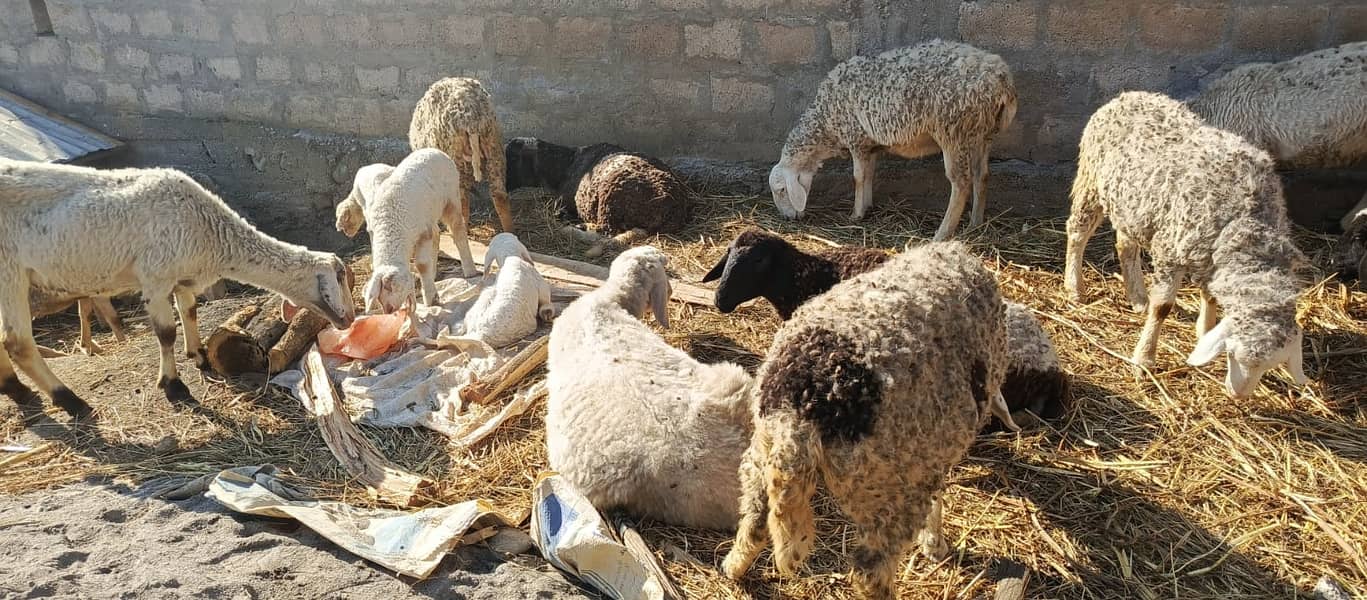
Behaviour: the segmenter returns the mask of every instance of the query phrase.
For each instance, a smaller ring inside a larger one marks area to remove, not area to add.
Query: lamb
[[[726,576],[739,580],[771,538],[775,565],[784,576],[794,575],[815,544],[812,499],[819,474],[835,501],[860,531],[852,556],[854,589],[866,597],[890,598],[904,547],[916,537],[923,553],[938,558],[949,550],[940,533],[940,495],[950,469],[964,457],[989,413],[1004,415],[1000,392],[1007,366],[1004,306],[994,276],[960,242],[933,242],[890,257],[882,268],[849,278],[801,306],[779,330],[758,373],[752,409],[755,431],[741,465],[741,518],[734,545],[721,565]],[[953,341],[946,345],[931,342],[936,339]]]
[[[1187,363],[1198,367],[1227,352],[1226,393],[1236,399],[1244,399],[1256,388],[1263,373],[1279,365],[1286,365],[1297,385],[1305,381],[1302,365],[1302,331],[1296,321],[1296,301],[1302,287],[1293,269],[1305,259],[1291,240],[1281,187],[1271,156],[1236,135],[1206,124],[1182,104],[1161,94],[1127,91],[1096,110],[1083,131],[1067,229],[1065,286],[1077,301],[1083,296],[1082,259],[1087,241],[1107,215],[1117,235],[1116,247],[1128,298],[1136,311],[1147,310],[1147,318],[1132,359],[1142,369],[1154,366],[1160,325],[1171,311],[1178,288],[1187,277],[1200,286],[1203,300],[1196,328],[1199,340]],[[1145,289],[1139,256],[1145,248],[1152,257],[1151,291]],[[1215,324],[1216,302],[1227,311],[1224,318]]]
[[[739,366],[731,363],[702,364],[673,347],[637,318],[652,310],[660,326],[668,328],[667,303],[672,290],[666,270],[668,258],[653,246],[641,246],[624,251],[612,262],[606,283],[571,303],[554,323],[549,339],[547,441],[550,467],[565,476],[599,509],[618,508],[680,526],[732,530],[737,523],[739,490],[738,468],[752,431],[748,405],[752,378]]]
[[[21,403],[29,403],[32,393],[13,372],[16,363],[55,404],[79,420],[90,416],[93,409],[61,382],[38,354],[32,334],[28,295],[31,287],[76,296],[109,296],[139,290],[146,301],[151,324],[161,344],[159,386],[171,401],[194,401],[178,374],[173,350],[176,334],[172,295],[185,329],[185,351],[203,369],[209,364],[198,333],[195,294],[223,278],[268,289],[327,318],[336,328],[348,328],[354,318],[349,269],[335,255],[313,251],[266,236],[187,175],[172,169],[125,169],[99,170],[86,167],[0,160],[0,333],[6,353],[0,353],[0,392]]]
[[[1241,135],[1286,166],[1328,168],[1348,165],[1367,157],[1367,42],[1355,42],[1311,52],[1279,63],[1252,63],[1239,66],[1212,83],[1189,102],[1190,109],[1213,126]]]
[[[100,354],[103,350],[93,341],[90,324],[90,318],[92,311],[109,327],[117,341],[124,341],[126,337],[123,322],[107,296],[75,298],[67,295],[31,288],[29,292],[29,305],[33,319],[58,313],[70,307],[74,302],[77,306],[80,324],[80,346],[87,355]],[[61,353],[40,347],[40,353],[47,357],[63,356]]]
[[[934,40],[916,46],[890,50],[875,57],[856,56],[836,66],[820,84],[813,102],[789,134],[777,165],[770,171],[769,182],[776,207],[785,218],[800,218],[805,210],[813,178],[824,160],[849,152],[853,161],[855,196],[852,219],[860,220],[871,206],[877,156],[885,151],[910,159],[942,152],[951,190],[948,208],[934,239],[943,241],[953,236],[971,190],[974,200],[969,226],[979,226],[984,218],[989,149],[993,138],[1012,123],[1018,103],[1010,69],[1000,57],[962,43]]]
[[[476,182],[487,182],[492,201],[503,231],[514,231],[514,222],[505,184],[506,168],[504,162],[502,135],[491,95],[479,81],[471,78],[451,77],[434,82],[417,103],[411,121],[408,135],[411,149],[434,148],[444,152],[455,161],[460,170],[460,181],[467,201],[463,206],[462,219],[468,222],[471,199],[477,195]]]
[[[505,232],[495,235],[488,243],[484,258],[484,276],[481,283],[487,285],[492,278],[495,268],[505,263],[508,257],[518,257],[526,264],[534,267],[535,264],[528,250],[513,233]]]
[[[420,342],[430,345],[467,351],[477,348],[487,354],[498,348],[509,346],[535,331],[539,323],[549,323],[555,317],[549,285],[536,269],[527,250],[513,234],[504,232],[498,235],[490,244],[485,256],[486,277],[494,263],[501,264],[494,285],[478,291],[479,297],[467,312],[463,320],[463,330],[458,337],[440,337],[435,340],[421,339]]]
[[[802,252],[779,236],[756,229],[741,232],[702,282],[719,280],[714,304],[721,313],[729,313],[742,303],[761,296],[771,303],[782,319],[787,320],[799,306],[844,280],[880,267],[892,255],[880,249],[847,246],[827,249],[813,255]],[[1051,419],[1062,415],[1070,395],[1070,383],[1048,334],[1027,307],[1007,301],[1008,366],[1003,395],[1016,425],[1029,426],[1036,423],[1036,416]]]
[[[423,302],[431,306],[438,302],[435,283],[440,223],[444,223],[456,244],[464,276],[472,277],[475,271],[464,220],[461,216],[463,202],[457,165],[441,150],[421,149],[404,158],[396,167],[386,170],[384,165],[370,165],[359,170],[351,194],[338,207],[337,228],[345,234],[355,235],[356,207],[360,207],[371,234],[373,272],[364,289],[367,310],[376,307],[387,313],[395,311],[402,304],[414,305],[415,285],[409,263],[414,262],[421,278]]]
[[[562,216],[570,220],[582,220],[602,233],[619,235],[613,242],[605,242],[586,253],[593,256],[600,255],[610,244],[622,245],[646,234],[678,232],[686,226],[692,211],[693,195],[685,183],[662,161],[608,144],[599,144],[578,148],[569,148],[534,138],[515,138],[505,147],[509,190],[532,186],[548,188],[556,192]],[[598,236],[588,236],[588,241],[599,242]]]

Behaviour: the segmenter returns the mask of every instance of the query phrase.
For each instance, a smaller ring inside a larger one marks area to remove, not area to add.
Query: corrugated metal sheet
[[[121,142],[18,96],[0,89],[0,157],[17,160],[68,163],[95,153],[111,150],[121,146]]]

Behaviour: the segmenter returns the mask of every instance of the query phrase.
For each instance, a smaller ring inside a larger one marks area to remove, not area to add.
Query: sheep
[[[776,207],[785,218],[800,218],[805,210],[813,178],[824,160],[849,152],[853,161],[855,196],[852,219],[860,220],[871,206],[877,156],[885,151],[910,159],[943,152],[946,175],[951,184],[950,202],[934,240],[945,240],[953,236],[971,190],[974,202],[969,226],[979,226],[984,218],[989,149],[993,138],[1012,123],[1018,103],[1010,68],[1000,57],[965,44],[936,39],[913,47],[889,50],[875,57],[856,56],[834,67],[819,86],[812,104],[789,133],[779,161],[770,172],[769,182]]]
[[[483,354],[491,354],[494,349],[508,346],[534,332],[539,323],[550,323],[555,316],[549,285],[536,269],[527,250],[513,234],[505,232],[494,237],[485,256],[486,277],[495,261],[500,265],[494,285],[478,291],[479,297],[463,317],[463,329],[458,337],[441,337],[435,340],[419,339],[422,344],[468,351],[478,348]]]
[[[0,354],[0,392],[26,404],[33,393],[20,382],[13,368],[16,363],[56,405],[78,420],[90,416],[93,409],[61,382],[37,353],[32,334],[28,297],[30,286],[76,296],[110,296],[129,291],[141,291],[160,344],[160,375],[157,384],[171,401],[190,402],[194,400],[178,375],[173,348],[177,331],[171,296],[185,329],[185,352],[203,369],[209,365],[198,333],[195,294],[223,277],[277,292],[294,304],[320,313],[336,328],[348,328],[354,318],[349,268],[333,254],[316,252],[266,236],[183,172],[170,169],[124,169],[102,170],[77,166],[0,160],[0,334],[5,352]]]
[[[777,334],[758,372],[751,407],[755,431],[741,465],[741,518],[733,547],[723,561],[724,575],[739,580],[771,538],[776,566],[785,577],[794,575],[815,545],[812,503],[818,476],[860,534],[852,555],[854,589],[866,597],[892,598],[894,579],[904,547],[916,537],[924,554],[939,558],[949,550],[940,533],[940,495],[950,469],[964,457],[989,412],[1005,416],[1000,394],[1007,366],[1005,311],[994,276],[959,242],[932,242],[890,257],[882,268],[849,278],[799,307]]]
[[[505,183],[506,170],[502,150],[502,135],[491,95],[477,79],[450,76],[434,82],[417,102],[411,119],[408,137],[411,149],[434,148],[444,152],[455,161],[460,170],[460,180],[466,200],[461,217],[468,222],[471,201],[477,194],[476,182],[487,182],[491,198],[503,231],[514,231],[514,223]]]
[[[1199,340],[1187,363],[1198,367],[1227,351],[1226,393],[1234,399],[1244,399],[1256,388],[1263,373],[1284,363],[1298,386],[1303,383],[1301,330],[1296,321],[1296,301],[1302,287],[1293,270],[1306,259],[1291,240],[1281,187],[1271,156],[1234,134],[1205,124],[1183,104],[1160,94],[1127,91],[1095,111],[1083,131],[1067,229],[1065,287],[1078,302],[1083,297],[1082,260],[1087,241],[1107,215],[1116,233],[1116,248],[1128,299],[1136,311],[1147,311],[1147,317],[1132,359],[1140,371],[1154,366],[1159,328],[1173,307],[1177,290],[1187,277],[1199,285],[1203,300],[1195,330]],[[1152,259],[1151,289],[1145,289],[1139,251],[1147,249]],[[1215,324],[1217,301],[1227,314]]]
[[[1355,42],[1311,52],[1279,63],[1253,63],[1241,65],[1210,84],[1188,103],[1191,110],[1212,125],[1240,135],[1287,166],[1329,168],[1349,165],[1367,156],[1367,42]]]
[[[562,216],[570,220],[582,220],[602,233],[619,235],[613,241],[603,242],[597,234],[585,236],[587,241],[600,244],[585,253],[591,256],[601,255],[609,245],[623,245],[646,234],[678,232],[687,224],[692,212],[693,195],[687,186],[667,165],[655,158],[630,152],[612,144],[599,144],[578,148],[569,148],[534,138],[514,138],[505,148],[510,190],[531,186],[545,187],[555,191]]]
[[[752,379],[740,366],[730,363],[702,364],[670,345],[638,319],[650,310],[661,327],[668,327],[667,302],[672,290],[666,270],[668,257],[650,245],[625,250],[612,262],[606,283],[572,302],[557,318],[550,333],[548,367],[547,447],[550,467],[567,478],[599,509],[623,508],[635,514],[686,527],[733,530],[737,524],[739,489],[738,468],[752,431],[748,406]]]
[[[876,248],[840,247],[825,249],[813,255],[802,252],[779,236],[752,228],[737,236],[713,268],[703,277],[702,282],[719,281],[714,302],[720,313],[729,313],[742,303],[761,296],[771,303],[782,319],[787,320],[799,306],[843,280],[879,267],[892,255]],[[1029,426],[1035,423],[1036,417],[1055,418],[1062,414],[1070,395],[1070,383],[1048,334],[1027,307],[1007,301],[1008,366],[1003,395],[1016,425]]]
[[[529,266],[536,267],[528,250],[513,233],[504,232],[496,235],[489,241],[484,257],[484,274],[481,284],[486,285],[493,278],[494,268],[505,262],[508,257],[518,257]]]
[[[385,169],[386,165],[370,165],[359,170],[351,194],[338,207],[337,228],[345,234],[354,235],[356,231],[356,206],[360,208],[371,235],[373,272],[362,293],[368,310],[377,307],[388,314],[404,304],[414,305],[415,287],[409,263],[413,260],[420,275],[423,301],[427,306],[439,303],[435,283],[440,229],[437,224],[444,223],[456,244],[464,277],[471,277],[476,273],[464,220],[461,216],[463,202],[458,167],[443,151],[428,148],[415,151],[403,159],[396,167]]]
[[[1363,198],[1342,220],[1343,233],[1337,244],[1334,263],[1337,271],[1345,279],[1356,279],[1367,282],[1367,193]]]
[[[74,303],[77,305],[80,325],[80,346],[87,355],[99,354],[104,350],[92,340],[90,318],[92,311],[109,327],[117,341],[124,341],[126,337],[123,323],[108,297],[103,296],[78,298],[48,290],[31,288],[29,292],[29,304],[32,317],[36,319],[63,311]],[[61,353],[40,347],[40,352],[45,358],[62,356]]]

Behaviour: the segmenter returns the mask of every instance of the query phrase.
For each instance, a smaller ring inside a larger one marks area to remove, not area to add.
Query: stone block
[[[820,58],[818,54],[816,28],[811,26],[796,26],[765,24],[761,23],[756,25],[760,45],[765,55],[771,63],[790,64],[802,64],[816,62]]]
[[[1251,52],[1259,52],[1287,56],[1307,52],[1316,48],[1327,17],[1327,10],[1322,6],[1288,5],[1242,5],[1236,8],[1232,42],[1236,50]]]
[[[241,79],[241,66],[238,57],[218,57],[206,59],[206,64],[215,77],[222,80],[237,80]]]
[[[1168,87],[1170,70],[1167,65],[1150,61],[1118,62],[1102,61],[1092,65],[1091,76],[1097,87],[1099,94],[1096,101],[1104,102],[1125,91],[1153,91],[1164,92]]]
[[[826,24],[830,40],[832,58],[837,61],[843,61],[855,55],[854,40],[849,22],[843,21],[833,21]]]
[[[377,68],[369,68],[358,66],[354,68],[360,89],[394,94],[398,92],[399,72],[398,67],[392,66]]]
[[[362,47],[372,47],[376,45],[376,41],[369,18],[364,15],[339,15],[329,18],[329,27],[336,41],[344,44]]]
[[[124,67],[132,69],[147,69],[150,65],[150,54],[146,51],[140,48],[125,45],[114,49],[110,53],[114,58],[116,63]]]
[[[157,9],[137,13],[134,19],[136,23],[138,32],[142,37],[169,38],[173,36],[173,25],[167,10]]]
[[[566,17],[555,21],[555,41],[558,54],[562,56],[578,57],[593,56],[603,56],[607,54],[612,31],[612,25],[610,19],[600,18]]]
[[[177,79],[182,79],[192,77],[195,71],[195,62],[193,56],[178,54],[167,54],[159,57],[157,63],[158,74],[161,79],[169,79],[173,77]]]
[[[1045,116],[1035,134],[1036,147],[1032,152],[1031,158],[1041,163],[1050,164],[1075,158],[1082,131],[1090,113],[1075,113]]]
[[[1367,40],[1367,5],[1361,4],[1354,6],[1344,6],[1337,9],[1331,21],[1331,38],[1330,43],[1335,45],[1350,42]]]
[[[80,6],[66,3],[47,4],[49,14],[54,30],[57,35],[71,36],[77,34],[86,35],[93,32],[93,27],[84,8]]]
[[[742,45],[740,20],[720,20],[711,25],[685,25],[684,31],[686,55],[690,57],[734,59],[740,59]]]
[[[345,78],[345,72],[341,66],[333,64],[323,64],[310,62],[304,65],[304,78],[307,83],[324,83],[332,85],[338,85],[342,84]]]
[[[85,71],[94,72],[102,72],[105,67],[105,51],[100,45],[93,43],[73,42],[70,47],[71,53],[70,57],[72,66]]]
[[[438,35],[440,40],[448,46],[461,47],[475,47],[484,45],[485,18],[479,16],[469,15],[460,15],[447,18]]]
[[[132,18],[129,14],[102,7],[90,10],[91,20],[99,30],[107,34],[114,35],[129,34],[132,29]]]
[[[225,99],[222,93],[193,88],[185,90],[188,112],[192,115],[198,117],[214,117],[221,116],[225,111]]]
[[[639,58],[661,58],[677,56],[680,50],[681,31],[677,24],[667,21],[651,21],[647,22],[623,22],[618,25],[621,32],[623,56]]]
[[[25,48],[24,52],[30,65],[52,67],[66,64],[68,59],[67,50],[61,38],[53,37],[35,37]]]
[[[959,34],[965,42],[989,49],[1025,49],[1034,47],[1037,36],[1038,12],[1036,2],[1017,0],[980,0],[961,2],[959,6]]]
[[[712,108],[715,112],[724,113],[748,113],[767,112],[773,107],[773,93],[770,87],[762,83],[734,78],[721,78],[713,77],[711,81]]]
[[[697,11],[706,12],[708,7],[707,0],[653,0],[653,4],[660,10],[672,11],[676,12],[683,11]]]
[[[434,40],[432,32],[434,27],[441,28],[440,22],[434,22],[432,18],[412,15],[404,15],[399,17],[383,18],[377,17],[378,42],[386,47],[424,47],[430,45]]]
[[[284,113],[284,121],[294,126],[311,127],[320,127],[328,124],[328,112],[324,107],[331,107],[333,103],[325,102],[322,97],[303,95],[291,95],[286,101]]]
[[[81,82],[68,80],[64,85],[62,89],[63,95],[69,102],[81,104],[91,104],[97,102],[98,98],[96,91],[90,86]]]
[[[725,8],[747,11],[762,10],[766,10],[781,6],[788,0],[722,0],[722,4]]]
[[[1046,35],[1050,46],[1063,52],[1102,52],[1124,50],[1128,44],[1127,7],[1104,0],[1056,0],[1049,5]]]
[[[14,45],[6,43],[0,43],[0,63],[14,65],[19,64],[20,56],[18,49]]]
[[[277,121],[281,118],[278,113],[278,100],[268,91],[260,90],[236,89],[230,92],[227,100],[226,115],[229,119],[252,121]]]
[[[291,79],[291,72],[290,59],[285,56],[267,56],[263,55],[258,57],[256,63],[256,79],[260,81],[287,81]]]
[[[531,17],[501,16],[494,19],[494,32],[495,54],[506,56],[527,56],[545,54],[548,50],[549,31],[547,25],[539,19]]]
[[[144,95],[149,111],[158,112],[174,112],[179,113],[184,112],[183,105],[184,99],[179,86],[166,84],[154,84],[144,88]]]
[[[653,79],[648,82],[653,98],[661,105],[672,108],[692,108],[699,105],[701,93],[701,85],[695,82],[669,79]]]
[[[305,46],[317,46],[322,44],[326,38],[322,17],[315,15],[283,14],[277,17],[275,22],[276,42],[281,45],[298,47]]]
[[[1176,4],[1172,2],[1156,2],[1139,7],[1140,39],[1146,48],[1162,52],[1182,53],[1211,51],[1222,46],[1224,39],[1224,32],[1229,13],[1228,5],[1221,4]]]
[[[271,40],[269,28],[264,17],[257,13],[240,11],[234,14],[231,27],[233,37],[237,44],[261,45],[269,44]]]
[[[110,106],[117,109],[134,109],[140,107],[138,91],[131,84],[120,82],[106,82],[105,87],[105,103]]]
[[[185,36],[192,40],[201,41],[218,42],[221,38],[222,34],[220,22],[217,15],[206,10],[191,10],[183,14],[180,19]]]

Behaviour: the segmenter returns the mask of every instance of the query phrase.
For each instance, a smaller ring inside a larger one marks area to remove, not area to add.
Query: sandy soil
[[[417,581],[395,575],[344,551],[295,521],[234,514],[203,495],[177,503],[148,497],[160,484],[154,481],[135,489],[120,485],[83,483],[54,490],[0,498],[0,598],[218,598],[235,600],[289,598],[365,599],[454,598],[484,599],[525,598],[553,599],[594,597],[571,583],[537,557],[522,555],[507,561],[483,545],[458,548],[427,580]]]

